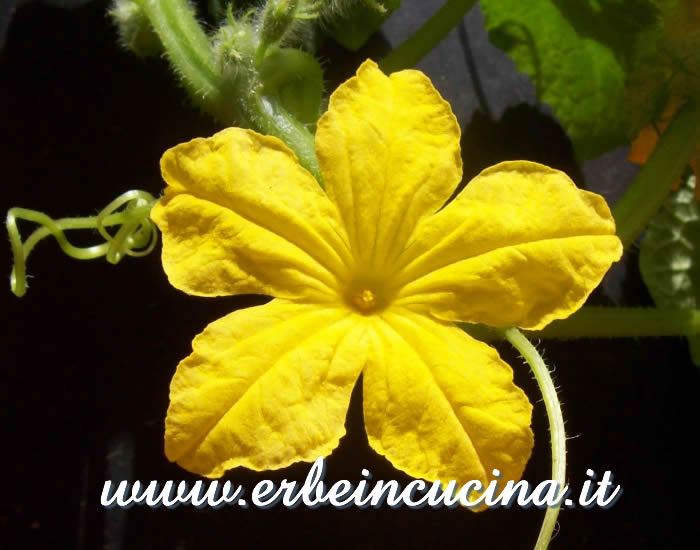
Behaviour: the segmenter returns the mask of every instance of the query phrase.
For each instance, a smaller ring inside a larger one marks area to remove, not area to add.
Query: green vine
[[[700,309],[670,309],[609,307],[589,306],[582,308],[566,319],[553,322],[545,328],[532,334],[542,338],[572,339],[579,338],[589,338],[687,336],[700,334]]]

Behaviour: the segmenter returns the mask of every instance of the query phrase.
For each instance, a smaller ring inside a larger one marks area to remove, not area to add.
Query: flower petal
[[[228,469],[241,465],[256,470],[281,468],[298,461],[312,461],[331,452],[345,433],[344,422],[351,392],[364,364],[366,347],[364,323],[341,309],[302,306],[279,300],[274,300],[268,304],[235,312],[210,324],[193,342],[193,353],[181,362],[171,383],[169,408],[166,421],[165,451],[168,458],[190,471],[210,477],[219,477]]]
[[[368,363],[363,374],[365,424],[371,446],[391,461],[393,465],[414,477],[446,483],[454,479],[461,485],[470,480],[478,480],[485,484],[493,479],[492,471],[495,467],[501,471],[503,481],[520,479],[532,449],[533,437],[530,427],[531,405],[523,392],[512,383],[512,370],[499,357],[495,350],[475,340],[453,325],[434,321],[424,316],[403,311],[386,312],[376,323]]]
[[[245,293],[257,293],[289,298],[334,294],[344,274],[348,247],[337,211],[310,174],[298,164],[296,157],[280,140],[237,128],[229,128],[207,139],[196,139],[168,150],[161,159],[161,170],[168,185],[164,198],[153,208],[152,217],[163,233],[163,265],[171,284],[190,294],[209,296]]]
[[[494,326],[518,326],[529,329],[538,329],[555,319],[565,318],[581,306],[613,262],[620,258],[622,249],[609,208],[601,196],[578,189],[564,173],[535,163],[521,161],[501,163],[484,171],[467,185],[457,198],[438,213],[420,224],[396,266],[397,304],[447,320],[484,323]]]
[[[357,70],[357,75],[338,87],[331,97],[328,112],[317,122],[316,147],[321,170],[328,195],[337,205],[344,220],[349,238],[359,264],[369,269],[380,270],[390,254],[401,250],[418,220],[440,208],[451,195],[461,179],[462,165],[459,146],[460,129],[448,103],[442,99],[428,78],[418,71],[408,70],[385,76],[372,61],[367,61]]]

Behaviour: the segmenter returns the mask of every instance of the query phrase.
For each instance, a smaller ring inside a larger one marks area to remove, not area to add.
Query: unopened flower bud
[[[138,4],[131,0],[114,0],[113,5],[108,14],[117,26],[122,45],[137,55],[144,57],[159,54],[162,50],[161,44],[148,19]]]
[[[262,45],[272,44],[282,40],[294,21],[298,6],[298,0],[268,0],[263,13],[260,36]]]

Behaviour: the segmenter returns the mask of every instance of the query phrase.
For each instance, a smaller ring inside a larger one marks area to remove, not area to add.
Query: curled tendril
[[[131,190],[119,196],[99,212],[97,216],[72,218],[53,219],[41,212],[20,208],[13,208],[8,211],[6,225],[11,245],[14,263],[10,278],[11,291],[20,298],[27,290],[26,271],[26,260],[36,244],[49,235],[53,235],[64,253],[76,259],[93,259],[105,256],[108,262],[116,264],[126,255],[138,257],[144,256],[152,251],[157,242],[158,234],[155,226],[149,217],[150,211],[157,200],[150,194],[140,190]],[[63,231],[75,229],[96,229],[106,242],[88,247],[76,247],[69,242]],[[41,225],[23,243],[16,222],[17,218]],[[106,227],[119,226],[115,234],[110,234]]]
[[[106,255],[107,261],[114,264],[118,263],[125,254],[130,256],[141,257],[151,252],[157,243],[157,230],[149,218],[149,214],[155,200],[148,192],[137,190],[131,190],[119,196],[106,206],[96,217],[96,228],[109,245]],[[128,220],[123,222],[113,237],[105,228],[106,222],[110,215],[115,214],[124,205],[124,214],[132,214]]]

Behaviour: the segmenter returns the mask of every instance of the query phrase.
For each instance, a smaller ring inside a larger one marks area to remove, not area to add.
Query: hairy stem
[[[322,184],[320,172],[315,152],[313,134],[300,122],[282,107],[278,97],[262,97],[259,75],[243,67],[238,68],[236,77],[232,79],[230,75],[225,75],[215,63],[210,40],[196,20],[187,0],[135,0],[142,8],[159,38],[170,62],[190,95],[199,106],[227,126],[236,123],[279,138],[294,150],[301,163]]]
[[[254,98],[248,110],[252,125],[256,129],[261,132],[278,137],[293,150],[299,159],[300,164],[306,168],[323,188],[323,182],[315,150],[315,144],[314,135],[298,120],[284,108],[278,98],[271,96],[260,96]]]
[[[566,483],[566,450],[565,445],[566,439],[563,418],[559,401],[550,373],[542,358],[535,348],[523,334],[517,328],[509,328],[504,331],[504,336],[521,354],[532,370],[542,394],[546,409],[550,427],[552,455],[552,479],[559,485],[561,498]],[[546,550],[551,539],[553,531],[556,525],[560,507],[556,506],[546,510],[542,526],[534,550]]]
[[[231,120],[231,113],[221,94],[221,80],[213,59],[210,41],[195,18],[192,9],[186,0],[135,0],[148,18],[160,40],[170,62],[190,95],[196,103],[222,121]]]

